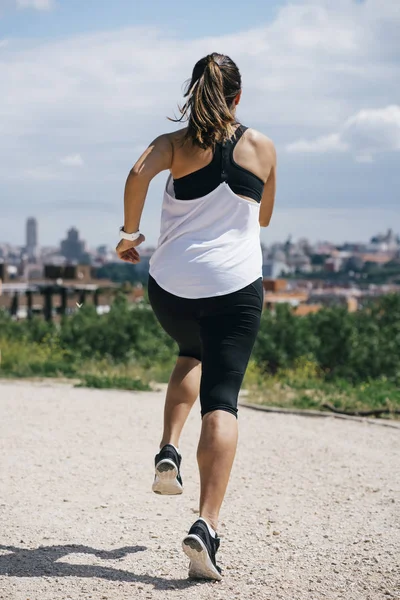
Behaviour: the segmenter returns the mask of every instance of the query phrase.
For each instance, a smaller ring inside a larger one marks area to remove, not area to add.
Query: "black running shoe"
[[[189,532],[182,542],[182,546],[185,553],[190,558],[189,573],[189,577],[197,579],[207,579],[219,581],[222,579],[221,570],[217,565],[215,556],[220,546],[220,539],[217,535],[214,539],[210,533],[206,523],[201,520],[197,520],[192,526]]]
[[[155,457],[155,477],[152,489],[155,493],[165,495],[174,495],[181,494],[183,490],[183,486],[182,479],[180,475],[180,467],[182,458],[173,445],[166,444]]]

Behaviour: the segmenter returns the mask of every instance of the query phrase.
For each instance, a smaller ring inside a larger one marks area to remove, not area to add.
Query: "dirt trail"
[[[356,422],[261,413],[242,408],[240,412],[240,439],[238,453],[219,528],[221,538],[220,563],[224,571],[223,583],[194,583],[187,580],[187,561],[180,548],[181,538],[196,517],[198,486],[195,453],[200,423],[198,406],[194,409],[182,438],[184,493],[181,497],[160,497],[152,493],[153,458],[161,432],[163,393],[137,393],[75,389],[68,385],[2,382],[0,388],[0,600],[56,600],[189,599],[352,600],[380,600],[400,597],[400,495],[399,491],[400,431]]]

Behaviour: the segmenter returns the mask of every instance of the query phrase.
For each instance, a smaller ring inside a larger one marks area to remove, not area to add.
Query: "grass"
[[[394,413],[400,410],[400,388],[384,378],[358,384],[352,384],[344,380],[326,381],[324,375],[311,360],[299,360],[294,369],[280,371],[273,377],[261,372],[254,361],[250,361],[243,387],[249,391],[248,402],[270,406],[300,409],[327,410],[326,405],[343,412],[356,412],[374,410],[388,411],[381,416],[394,418],[399,416]],[[20,340],[0,340],[0,377],[29,378],[45,377],[71,379],[78,387],[89,387],[104,389],[151,390],[154,383],[167,383],[174,363],[174,355],[168,362],[161,364],[146,365],[136,362],[118,363],[106,358],[81,361],[80,357],[62,349],[53,341],[49,339],[42,343],[37,343]]]
[[[78,367],[77,362],[71,354],[61,349],[49,340],[44,343],[29,342],[25,340],[11,340],[0,340],[0,375],[3,376],[23,378],[24,377],[56,377],[61,376],[72,377],[76,376]]]
[[[251,361],[245,380],[245,386],[248,391],[247,402],[290,409],[329,410],[328,406],[345,413],[361,413],[367,411],[382,411],[382,417],[389,418],[400,418],[394,411],[400,411],[400,388],[392,382],[384,378],[356,384],[343,380],[327,381],[323,378],[316,365],[307,361],[300,361],[295,369],[279,371],[275,376],[269,376],[261,373],[256,365]]]
[[[100,389],[118,389],[138,391],[150,391],[151,389],[150,385],[146,384],[139,378],[111,376],[107,376],[100,374],[90,374],[86,373],[81,376],[80,383],[75,386],[78,387],[86,387]]]
[[[74,381],[76,386],[103,389],[151,390],[154,382],[160,383],[168,381],[172,367],[173,361],[169,364],[158,364],[147,367],[135,362],[125,363],[116,363],[110,359],[95,359],[82,361],[79,356],[74,355],[60,348],[49,340],[44,343],[37,343],[19,340],[0,340],[0,377],[5,378],[67,378]]]

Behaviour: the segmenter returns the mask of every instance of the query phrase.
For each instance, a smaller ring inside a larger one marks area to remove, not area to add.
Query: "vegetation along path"
[[[192,599],[338,600],[377,600],[399,597],[398,551],[400,542],[399,497],[400,431],[357,422],[263,413],[244,408],[240,409],[240,439],[238,453],[219,527],[221,539],[220,562],[225,576],[221,584],[192,582],[187,579],[187,561],[180,548],[181,539],[196,516],[198,488],[195,454],[200,422],[198,406],[193,411],[182,439],[184,494],[179,497],[160,497],[152,493],[153,460],[161,430],[163,393],[86,390],[69,385],[20,382],[0,382],[0,599],[5,600],[51,600]]]

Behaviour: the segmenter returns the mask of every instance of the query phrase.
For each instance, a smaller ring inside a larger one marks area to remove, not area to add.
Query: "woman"
[[[182,428],[199,393],[201,406],[202,426],[197,455],[201,484],[199,517],[183,541],[183,548],[190,560],[189,577],[221,580],[221,572],[215,557],[220,542],[216,532],[220,508],[225,494],[237,446],[237,398],[258,330],[263,302],[261,249],[259,236],[260,226],[269,226],[274,204],[276,172],[276,156],[273,143],[261,133],[243,126],[236,120],[236,109],[241,97],[241,76],[236,64],[227,56],[214,53],[197,62],[185,95],[187,99],[178,121],[189,120],[186,128],[156,138],[136,163],[128,177],[125,190],[125,220],[117,250],[120,259],[135,263],[139,261],[137,246],[144,241],[139,225],[149,183],[160,171],[169,170],[170,174],[165,188],[158,246],[151,259],[148,289],[150,303],[162,327],[178,344],[179,356],[169,382],[164,411],[164,429],[159,452],[155,459],[155,478],[152,491],[161,494],[181,494],[183,487],[180,471],[181,455],[178,449]]]

